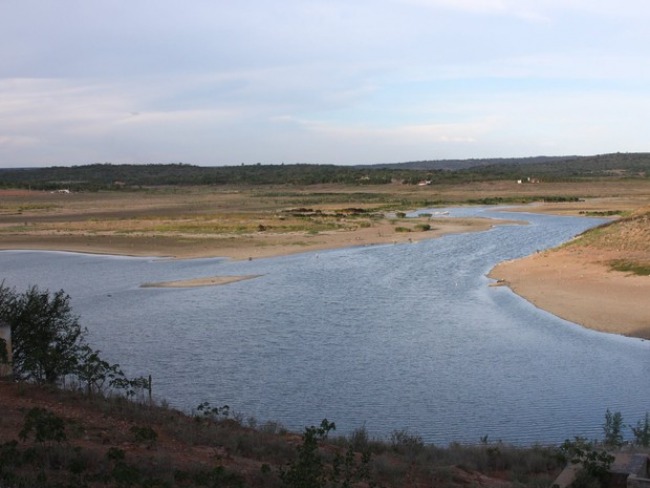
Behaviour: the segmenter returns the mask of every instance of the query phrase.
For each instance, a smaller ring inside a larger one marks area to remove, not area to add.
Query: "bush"
[[[583,485],[588,485],[595,481],[597,482],[605,479],[614,460],[615,457],[603,450],[596,449],[594,445],[583,438],[577,437],[572,441],[566,440],[560,448],[560,452],[565,461],[574,465],[579,464],[582,466],[580,477]]]
[[[19,434],[20,439],[25,441],[33,431],[35,440],[38,442],[54,441],[61,442],[66,440],[65,425],[62,419],[46,409],[36,407],[29,410],[25,418],[25,422]]]
[[[623,421],[622,416],[620,412],[616,412],[612,413],[608,408],[605,415],[605,422],[603,426],[604,438],[604,445],[611,447],[619,447],[623,445],[623,433],[622,435]]]
[[[79,352],[85,331],[79,325],[77,317],[72,314],[69,302],[70,297],[61,290],[51,295],[47,290],[43,291],[34,286],[21,295],[0,284],[0,318],[10,325],[12,333],[13,361],[14,374],[19,378],[32,379],[40,383],[48,383],[53,384],[66,375],[74,372],[78,359]]]
[[[645,447],[650,447],[650,418],[648,413],[646,412],[645,416],[643,421],[639,421],[636,426],[630,426],[634,436],[635,444]]]

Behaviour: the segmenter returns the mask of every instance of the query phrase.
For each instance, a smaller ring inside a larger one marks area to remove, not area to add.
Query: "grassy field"
[[[422,187],[400,184],[369,186],[322,185],[305,187],[165,187],[134,191],[73,193],[69,194],[15,190],[0,190],[0,249],[59,249],[80,251],[182,256],[217,255],[238,257],[271,255],[337,246],[398,241],[427,237],[426,224],[435,229],[439,224],[427,217],[406,221],[397,217],[395,212],[445,205],[492,203],[512,205],[546,201],[545,209],[561,213],[626,212],[650,202],[650,183],[641,180],[621,181],[519,184],[509,181]]]

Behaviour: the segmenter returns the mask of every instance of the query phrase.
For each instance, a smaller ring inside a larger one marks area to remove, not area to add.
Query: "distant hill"
[[[531,178],[559,181],[586,178],[647,178],[650,173],[650,153],[615,153],[595,156],[570,156],[517,158],[426,161],[357,166],[317,165],[313,164],[269,165],[250,165],[210,167],[181,164],[158,164],[136,165],[106,163],[66,167],[0,169],[0,188],[28,188],[46,190],[68,189],[77,190],[115,189],[167,185],[306,185],[323,184],[372,185],[399,182],[407,184],[416,184],[424,180],[433,184],[446,183],[450,184],[492,180]]]
[[[538,157],[514,158],[491,158],[467,159],[430,160],[395,163],[371,165],[358,165],[353,167],[361,169],[388,169],[401,170],[405,169],[414,170],[447,170],[454,171],[485,166],[514,165],[554,163],[573,159],[578,156],[536,156]]]
[[[516,159],[470,168],[476,172],[489,174],[494,176],[503,175],[532,175],[536,177],[551,177],[557,179],[595,177],[647,177],[650,173],[650,153],[613,153],[593,156],[577,156],[545,159],[535,158]]]

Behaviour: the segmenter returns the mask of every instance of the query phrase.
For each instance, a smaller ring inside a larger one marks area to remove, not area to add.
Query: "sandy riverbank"
[[[631,275],[627,273],[610,270],[606,262],[615,256],[606,252],[581,248],[564,247],[559,249],[545,251],[517,260],[504,262],[496,266],[488,276],[502,281],[516,293],[540,308],[570,321],[598,331],[650,339],[650,277]]]
[[[413,243],[449,234],[488,230],[495,225],[502,225],[509,222],[480,218],[439,218],[425,221],[432,227],[427,231],[400,232],[395,229],[400,226],[413,226],[426,220],[407,219],[397,222],[388,219],[368,227],[360,227],[353,229],[325,231],[314,233],[297,232],[283,233],[261,232],[235,235],[181,234],[113,233],[63,232],[25,233],[13,235],[7,233],[0,237],[0,250],[49,250],[139,256],[173,257],[181,259],[209,257],[225,257],[238,260],[262,258],[346,247],[406,243]]]

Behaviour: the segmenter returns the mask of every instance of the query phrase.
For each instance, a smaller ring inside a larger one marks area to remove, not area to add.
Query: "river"
[[[327,418],[336,423],[340,435],[364,426],[372,437],[387,438],[394,430],[405,430],[433,443],[478,442],[481,437],[520,444],[557,443],[574,436],[600,437],[605,410],[621,411],[627,424],[643,418],[650,395],[650,342],[594,332],[545,313],[503,287],[489,287],[488,271],[499,261],[520,257],[558,244],[603,220],[507,212],[484,208],[449,209],[450,216],[476,216],[525,220],[528,225],[501,225],[485,232],[454,235],[413,243],[351,248],[250,261],[215,259],[180,260],[89,255],[58,252],[0,251],[0,279],[20,291],[33,284],[52,290],[64,289],[70,295],[73,309],[89,332],[88,341],[112,362],[118,362],[129,375],[153,375],[155,396],[187,412],[205,400],[214,406],[229,404],[233,410],[262,422],[273,419],[296,431]],[[141,288],[142,283],[208,277],[217,275],[261,275],[254,279],[213,287],[175,289]]]

